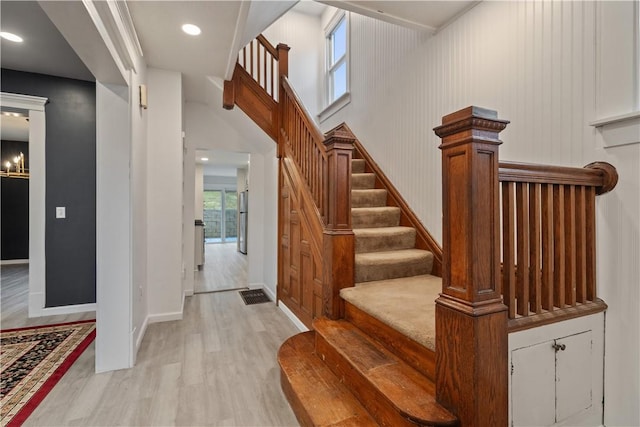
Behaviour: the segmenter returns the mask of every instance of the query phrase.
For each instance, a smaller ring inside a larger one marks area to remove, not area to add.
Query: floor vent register
[[[246,305],[250,305],[270,302],[271,301],[268,295],[261,289],[252,289],[248,290],[244,290],[239,292],[245,304]]]

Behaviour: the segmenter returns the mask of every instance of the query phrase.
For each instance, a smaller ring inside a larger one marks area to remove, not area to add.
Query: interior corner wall
[[[298,12],[294,10],[290,10],[263,32],[264,36],[275,46],[279,43],[285,43],[290,47],[289,56],[289,78],[295,90],[314,119],[320,110],[321,98],[321,86],[317,84],[323,68],[323,57],[318,55],[318,51],[324,48],[323,38],[318,38],[318,33],[322,31],[319,17]]]
[[[131,298],[133,302],[132,313],[132,331],[133,365],[145,333],[148,313],[148,301],[147,246],[147,178],[147,110],[139,106],[138,98],[140,84],[147,84],[147,71],[146,64],[139,58],[136,65],[137,73],[131,72],[129,89],[131,128],[131,216],[132,250],[132,275]]]
[[[277,278],[278,230],[278,171],[279,160],[276,156],[276,147],[274,146],[273,150],[265,154],[264,169],[264,220],[264,267],[264,282],[267,288],[271,291],[272,295],[276,295]]]
[[[195,218],[198,219],[203,220],[204,216],[204,177],[204,172],[202,164],[195,164],[195,203],[194,207],[195,211]]]
[[[46,282],[44,299],[46,307],[54,307],[92,303],[96,302],[96,89],[95,83],[40,74],[1,69],[1,89],[5,92],[46,97],[48,101],[45,111],[46,119],[46,154],[45,251],[46,261],[45,270]],[[56,219],[56,207],[66,207],[66,219]]]
[[[195,162],[195,149],[189,146],[183,141],[184,148],[183,169],[183,237],[182,272],[183,288],[186,295],[192,295],[194,291],[195,281],[195,223],[197,208],[196,210],[197,202],[195,204],[189,201],[197,200],[197,195],[198,191],[193,179],[197,166]]]
[[[250,154],[249,177],[248,218],[247,225],[247,246],[248,268],[248,280],[250,286],[261,286],[265,283],[264,272],[264,264],[271,261],[265,259],[264,246],[265,230],[267,226],[264,220],[265,188],[264,178],[265,162],[265,157],[261,154]]]
[[[179,72],[148,68],[147,73],[148,97],[147,124],[147,261],[149,322],[181,319],[182,315],[183,290],[181,277],[182,259],[182,209],[183,197],[182,190],[183,170],[182,127],[182,80]]]

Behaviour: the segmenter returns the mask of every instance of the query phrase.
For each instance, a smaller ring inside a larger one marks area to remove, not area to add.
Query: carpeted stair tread
[[[356,247],[356,253],[387,251],[406,249],[414,248],[416,239],[416,231],[413,227],[396,226],[398,227],[364,228],[354,229]]]
[[[352,208],[371,207],[382,207],[386,206],[387,198],[387,190],[383,189],[361,189],[359,190],[352,190],[351,193],[352,204]]]
[[[363,173],[365,172],[365,168],[366,162],[364,159],[354,158],[352,160],[352,173]]]
[[[431,252],[419,249],[406,249],[402,250],[377,252],[359,253],[355,254],[355,283],[367,282],[419,275],[430,274],[433,263],[433,255]]]
[[[375,174],[371,173],[352,173],[352,189],[373,189],[375,185]]]
[[[383,206],[385,207],[376,207],[354,208],[351,209],[352,219],[352,228],[355,229],[362,228],[385,227],[394,227],[399,225],[401,212],[399,207]]]
[[[412,425],[411,422],[421,425],[457,425],[457,419],[448,411],[437,403],[435,397],[435,384],[395,355],[347,321],[337,321],[324,318],[314,320],[314,328],[316,332],[316,351],[334,373],[346,384],[381,425]]]
[[[315,333],[311,331],[293,336],[283,343],[278,353],[278,359],[281,370],[281,379],[282,387],[301,425],[342,427],[361,426],[378,426],[356,398],[339,379],[330,370],[315,353]]]
[[[435,301],[442,290],[442,278],[430,275],[416,276],[358,284],[354,287],[341,289],[340,294],[343,299],[368,314],[431,350],[435,351]]]

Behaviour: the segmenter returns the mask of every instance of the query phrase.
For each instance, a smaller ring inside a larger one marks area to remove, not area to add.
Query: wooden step
[[[386,206],[384,207],[351,208],[352,220],[352,229],[362,228],[383,227],[391,227],[398,226],[400,221],[400,208]]]
[[[386,206],[387,200],[387,190],[383,189],[362,189],[358,190],[351,190],[352,208],[369,207],[379,207]]]
[[[403,250],[376,252],[360,253],[355,255],[355,283],[385,280],[389,279],[430,274],[433,263],[433,253],[419,249],[404,249]]]
[[[356,253],[388,251],[415,248],[416,230],[411,227],[399,227],[365,228],[354,229],[356,244],[355,249]]]
[[[352,161],[352,173],[364,173],[365,171],[365,167],[366,163],[364,159],[353,158]]]
[[[293,336],[283,343],[278,353],[278,359],[281,369],[281,380],[282,388],[298,420],[302,426],[334,426],[339,427],[378,426],[360,403],[347,388],[315,354],[315,334],[313,330]]]
[[[375,185],[375,174],[371,173],[352,173],[352,189],[373,189]]]
[[[457,418],[435,401],[435,384],[347,321],[334,321],[324,318],[314,320],[314,326],[316,333],[316,353],[334,373],[353,393],[380,425],[387,426],[412,426],[419,425],[438,426],[457,425]]]

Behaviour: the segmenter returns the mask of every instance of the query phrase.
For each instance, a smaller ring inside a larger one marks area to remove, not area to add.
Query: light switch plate
[[[56,207],[56,218],[60,219],[61,218],[66,218],[66,207]]]

